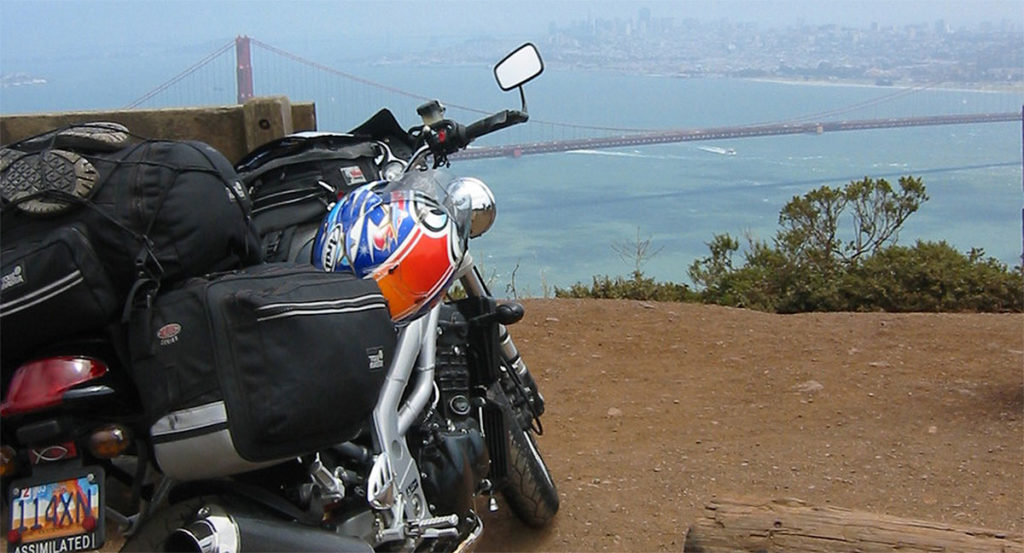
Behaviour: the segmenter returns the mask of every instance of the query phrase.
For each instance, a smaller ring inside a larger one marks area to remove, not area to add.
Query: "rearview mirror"
[[[531,43],[525,43],[498,63],[494,68],[495,77],[501,89],[507,91],[519,87],[528,82],[543,72],[543,62],[535,46]]]

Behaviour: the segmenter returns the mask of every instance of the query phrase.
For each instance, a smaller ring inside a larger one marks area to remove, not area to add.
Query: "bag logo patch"
[[[0,290],[6,290],[11,287],[24,283],[25,279],[23,275],[23,267],[20,265],[14,267],[11,273],[3,276],[2,279],[2,286]]]
[[[165,325],[158,330],[156,334],[161,346],[166,346],[174,343],[178,341],[178,337],[182,329],[181,325],[176,323],[171,323]]]
[[[370,370],[378,370],[384,368],[385,361],[384,356],[384,350],[380,347],[367,348],[367,353]]]
[[[343,176],[345,183],[350,186],[366,183],[367,180],[361,168],[357,166],[340,168],[340,170]]]

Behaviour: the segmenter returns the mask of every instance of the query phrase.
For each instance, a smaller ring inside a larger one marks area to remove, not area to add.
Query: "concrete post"
[[[246,150],[251,151],[257,147],[270,141],[294,132],[291,103],[286,96],[272,96],[252,99],[243,104],[243,114]]]

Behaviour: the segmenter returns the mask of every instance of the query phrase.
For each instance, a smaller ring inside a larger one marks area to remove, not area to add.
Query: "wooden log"
[[[704,515],[687,531],[683,553],[840,553],[1024,553],[1024,535],[985,529],[955,526],[943,523],[906,519],[833,507],[811,506],[802,501],[794,499],[755,500],[717,499],[706,505]]]

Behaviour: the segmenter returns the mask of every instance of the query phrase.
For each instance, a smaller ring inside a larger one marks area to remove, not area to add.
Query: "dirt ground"
[[[782,316],[713,306],[606,300],[530,300],[525,319],[510,329],[549,405],[539,445],[560,489],[561,509],[550,527],[537,531],[519,524],[507,508],[487,516],[480,551],[681,551],[686,528],[701,516],[704,504],[716,497],[798,498],[809,503],[1019,533],[1024,526],[1024,314],[811,314]]]
[[[522,526],[506,507],[485,515],[485,533],[477,551],[621,552],[682,551],[685,530],[702,515],[704,505],[716,497],[797,498],[809,503],[1016,533],[1024,532],[1024,314],[812,314],[783,316],[714,306],[605,300],[527,300],[527,317],[510,330],[548,401],[539,445],[560,489],[561,509],[550,526],[539,531]],[[103,551],[116,551],[121,542],[115,536]]]

